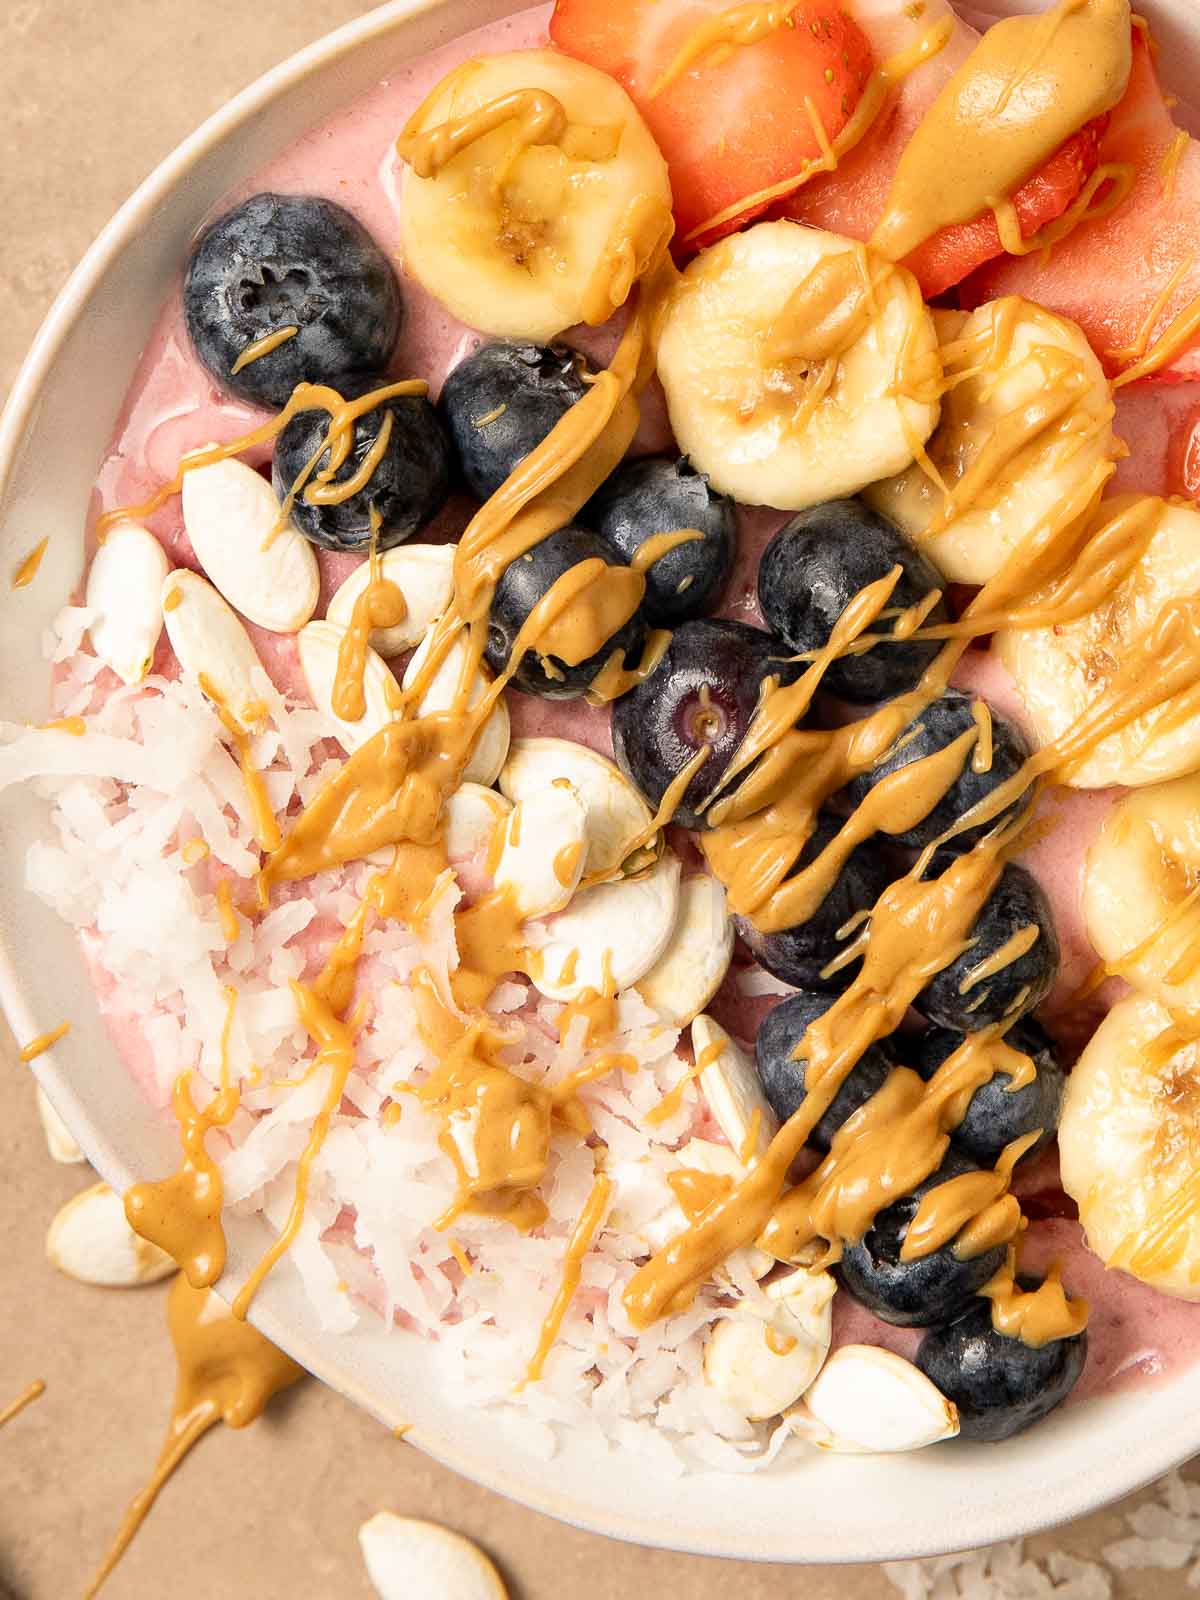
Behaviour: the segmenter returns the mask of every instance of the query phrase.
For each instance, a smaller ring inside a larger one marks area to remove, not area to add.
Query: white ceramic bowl
[[[631,1541],[729,1557],[795,1562],[862,1562],[939,1553],[1020,1535],[1085,1513],[1149,1480],[1200,1450],[1200,1366],[1164,1386],[1079,1405],[1004,1446],[947,1446],[902,1458],[817,1457],[759,1476],[702,1475],[672,1480],[639,1459],[568,1439],[551,1462],[520,1450],[500,1417],[450,1406],[437,1394],[428,1346],[376,1326],[346,1337],[321,1333],[293,1274],[277,1270],[253,1305],[253,1321],[309,1370],[390,1425],[413,1424],[412,1442],[476,1481],[561,1519]],[[520,8],[510,0],[394,0],[296,56],[232,101],[162,164],[103,231],[57,300],[22,369],[0,424],[0,571],[8,571],[44,533],[52,540],[35,583],[6,602],[0,641],[0,717],[37,720],[46,713],[47,692],[39,636],[78,580],[88,493],[140,350],[195,228],[217,200],[305,129],[375,82],[395,63]],[[117,1189],[174,1167],[178,1148],[171,1127],[150,1114],[107,1040],[73,933],[22,887],[24,850],[45,826],[46,806],[35,794],[0,796],[0,1000],[21,1042],[71,1018],[71,1033],[32,1067],[100,1174]],[[1146,0],[1164,43],[1168,76],[1179,93],[1200,75],[1200,21],[1193,0]],[[267,1242],[262,1224],[231,1219],[228,1283],[239,1284]],[[981,15],[1041,5],[1045,0],[977,0],[966,8]]]

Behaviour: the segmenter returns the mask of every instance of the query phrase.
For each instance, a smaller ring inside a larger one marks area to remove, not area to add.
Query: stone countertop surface
[[[440,1520],[478,1540],[497,1559],[515,1600],[622,1600],[651,1595],[690,1600],[836,1600],[883,1600],[898,1593],[880,1569],[734,1564],[630,1547],[557,1524],[463,1481],[402,1444],[330,1391],[310,1382],[284,1396],[261,1422],[240,1434],[221,1428],[206,1437],[162,1498],[105,1593],[115,1600],[250,1600],[370,1596],[355,1537],[361,1521],[380,1508]],[[221,0],[0,0],[0,104],[5,107],[0,168],[0,399],[5,392],[52,296],[111,213],[162,156],[237,90],[318,35],[370,9],[358,0],[298,0],[265,6]],[[6,1034],[0,1044],[0,1262],[7,1309],[0,1321],[0,1407],[38,1376],[47,1382],[47,1394],[0,1433],[0,1596],[12,1600],[62,1600],[77,1594],[157,1453],[170,1402],[172,1362],[163,1324],[163,1288],[110,1292],[74,1284],[49,1267],[42,1248],[46,1227],[59,1205],[90,1181],[86,1168],[56,1166],[47,1158],[27,1073]],[[1035,1557],[1059,1550],[1087,1559],[1125,1532],[1128,1504],[1028,1542]],[[1171,1600],[1188,1592],[1181,1573],[1118,1574],[1114,1592],[1138,1600]]]

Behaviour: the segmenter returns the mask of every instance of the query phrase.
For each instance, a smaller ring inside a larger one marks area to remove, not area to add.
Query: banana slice
[[[544,342],[578,322],[602,323],[624,302],[635,280],[670,237],[672,200],[666,164],[634,104],[615,79],[590,66],[546,49],[478,58],[443,79],[413,117],[397,145],[406,165],[399,207],[403,253],[408,270],[461,321],[487,334]]]
[[[910,273],[878,260],[848,238],[785,221],[760,223],[703,251],[689,264],[667,307],[660,335],[658,366],[679,447],[718,489],[744,502],[794,510],[853,493],[908,466],[938,420],[938,405],[912,395],[935,386],[941,371],[933,320]],[[796,293],[805,285],[803,303],[824,312],[796,326]],[[839,315],[838,307],[858,305],[860,314]]]
[[[707,872],[685,878],[681,884],[678,917],[667,948],[651,970],[637,983],[638,992],[669,1026],[682,1027],[693,1021],[717,992],[729,966],[734,944],[734,924],[728,913],[724,887]]]
[[[868,490],[867,499],[917,541],[948,580],[972,584],[986,583],[1032,531],[1080,494],[1097,499],[1113,467],[1112,397],[1104,372],[1079,327],[1015,296],[985,304],[967,317],[940,313],[938,323],[948,389],[927,453],[946,485],[945,494],[919,464]]]
[[[587,810],[587,854],[584,872],[593,881],[618,872],[629,854],[632,843],[645,833],[653,817],[643,797],[613,762],[584,745],[554,737],[531,737],[514,740],[499,778],[499,789],[516,804],[554,784],[568,783],[581,798]]]
[[[494,782],[504,764],[509,747],[510,721],[507,706],[501,696],[480,732],[463,775],[463,781],[488,786]],[[467,671],[470,647],[465,633],[459,632],[426,688],[417,708],[418,715],[423,716],[451,710],[459,701],[463,674]],[[429,632],[414,653],[403,674],[402,685],[406,690],[412,687],[428,659],[433,633]],[[484,695],[491,678],[482,661],[474,669],[464,703],[469,710],[477,705]]]
[[[597,886],[578,893],[566,910],[546,925],[544,942],[531,951],[534,983],[542,994],[553,1000],[570,1001],[589,988],[601,993],[609,983],[618,991],[632,986],[652,968],[668,944],[675,923],[679,900],[680,860],[667,850],[648,874]]]
[[[1068,1079],[1058,1137],[1063,1187],[1076,1201],[1089,1246],[1107,1266],[1126,1271],[1160,1291],[1188,1300],[1200,1300],[1200,1044],[1175,1030],[1170,1014],[1152,997],[1135,994],[1117,1004],[1097,1029]]]
[[[1194,775],[1133,791],[1111,809],[1087,856],[1081,900],[1088,936],[1101,958],[1138,988],[1172,1009],[1200,1012],[1200,866],[1200,776]]]
[[[1133,569],[1098,609],[1075,622],[1049,628],[1001,631],[994,637],[994,652],[1015,682],[1039,745],[1054,741],[1105,691],[1134,640],[1148,632],[1166,604],[1200,594],[1200,512],[1182,504],[1163,503],[1158,525]],[[1085,789],[1122,785],[1136,787],[1175,778],[1200,766],[1200,715],[1181,694],[1098,742],[1081,762],[1064,773],[1063,782]]]

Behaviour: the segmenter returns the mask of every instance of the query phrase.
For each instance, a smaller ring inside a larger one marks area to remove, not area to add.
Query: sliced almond
[[[443,812],[444,840],[447,857],[452,863],[466,861],[489,849],[495,829],[511,812],[511,805],[500,793],[475,783],[464,783],[446,799]]]
[[[586,852],[586,808],[574,788],[566,784],[533,793],[515,805],[505,825],[503,846],[495,873],[496,887],[509,890],[521,915],[527,919],[560,912],[570,901],[581,879]]]
[[[675,1199],[660,1168],[647,1158],[630,1158],[610,1163],[605,1170],[613,1189],[608,1222],[616,1231],[636,1239],[649,1253],[660,1249],[687,1227],[687,1218]]]
[[[183,476],[182,507],[186,530],[196,556],[211,582],[238,612],[260,626],[281,633],[295,633],[314,615],[319,595],[319,571],[313,547],[289,521],[279,526],[281,508],[270,482],[242,460],[229,458],[187,471]]]
[[[263,721],[264,705],[260,690],[263,669],[249,635],[235,612],[207,580],[185,568],[170,572],[162,584],[162,607],[167,634],[184,674],[212,688],[230,713],[247,729]]]
[[[453,591],[453,570],[455,547],[451,545],[405,544],[382,553],[379,559],[380,576],[400,588],[406,604],[406,618],[397,626],[372,630],[369,642],[380,655],[386,658],[413,648],[421,642],[431,624],[446,610]],[[326,619],[343,627],[349,627],[355,603],[370,581],[370,563],[364,560],[341,585],[330,600],[326,613]]]
[[[778,1120],[764,1093],[753,1061],[709,1015],[701,1014],[692,1021],[692,1043],[696,1059],[712,1057],[700,1074],[700,1085],[713,1116],[732,1148],[740,1154],[745,1153],[747,1142],[754,1132],[754,1155],[760,1155],[778,1130]]]
[[[717,992],[728,968],[734,945],[734,924],[727,911],[725,889],[713,876],[703,872],[682,880],[678,916],[669,943],[656,964],[637,984],[638,993],[670,1026],[683,1027],[692,1021]]]
[[[140,682],[149,672],[163,625],[162,587],[171,566],[156,537],[136,522],[119,522],[96,550],[88,576],[85,605],[97,613],[88,630],[95,653],[129,686]]]
[[[680,861],[669,850],[645,876],[603,884],[579,892],[564,911],[544,925],[544,939],[533,949],[534,982],[541,993],[552,999],[570,1001],[588,988],[601,992],[609,981],[618,991],[632,986],[656,963],[670,939],[678,908]]]
[[[134,1287],[157,1282],[177,1270],[175,1261],[157,1246],[135,1234],[127,1222],[122,1199],[105,1183],[97,1183],[75,1196],[62,1207],[50,1225],[46,1242],[47,1257],[56,1268],[77,1281],[107,1287]]]
[[[763,1420],[779,1415],[797,1402],[820,1372],[829,1346],[809,1339],[800,1327],[789,1320],[766,1321],[745,1309],[715,1324],[704,1349],[704,1377],[725,1402],[749,1420]]]
[[[66,1165],[83,1164],[86,1158],[67,1126],[39,1084],[36,1088],[36,1102],[50,1156],[57,1163]]]
[[[494,783],[505,761],[509,746],[509,713],[501,697],[478,737],[463,776],[464,780],[487,786]],[[428,715],[449,710],[460,702],[460,686],[468,664],[470,647],[465,632],[459,632],[428,685],[417,708],[418,715]],[[412,686],[428,658],[432,634],[427,633],[405,670],[402,682],[406,690]],[[479,704],[491,680],[487,669],[481,662],[476,668],[465,699],[465,705],[468,710]]]
[[[918,1449],[958,1435],[959,1427],[957,1409],[916,1366],[884,1348],[850,1344],[835,1351],[805,1395],[803,1408],[795,1416],[796,1428],[820,1448],[839,1453],[892,1453]]]
[[[652,819],[651,811],[638,791],[613,762],[582,744],[554,737],[533,737],[514,740],[499,778],[500,788],[515,804],[563,779],[574,787],[587,809],[587,858],[584,869],[586,875],[597,879],[616,872],[629,854],[631,844],[644,833]]]
[[[765,1285],[765,1294],[785,1320],[790,1319],[815,1343],[822,1344],[828,1350],[832,1335],[832,1306],[837,1287],[836,1281],[828,1271],[803,1267],[777,1277]]]
[[[476,1545],[462,1536],[432,1522],[379,1512],[361,1526],[358,1537],[368,1575],[381,1600],[507,1600],[507,1590],[494,1565]]]
[[[678,1150],[680,1165],[714,1175],[730,1177],[735,1183],[744,1176],[747,1170],[736,1151],[726,1145],[699,1138],[692,1138]],[[755,1245],[751,1245],[738,1252],[755,1279],[763,1278],[776,1264],[775,1258]],[[717,1268],[713,1276],[720,1280],[725,1276],[725,1268]]]
[[[383,660],[368,647],[363,675],[364,715],[359,721],[349,722],[337,716],[332,706],[339,651],[345,630],[330,622],[319,621],[306,624],[298,635],[299,658],[310,694],[317,708],[328,719],[330,732],[350,753],[366,742],[397,715],[394,703],[397,693],[395,678]]]

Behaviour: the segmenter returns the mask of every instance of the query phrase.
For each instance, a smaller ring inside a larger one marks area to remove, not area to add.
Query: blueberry
[[[387,257],[359,222],[343,208],[322,198],[266,193],[255,195],[213,222],[194,244],[183,288],[187,328],[198,357],[223,389],[253,404],[282,408],[299,382],[326,383],[347,373],[379,369],[386,364],[396,343],[403,314],[399,287]],[[237,360],[254,342],[291,326],[300,331],[234,373]]]
[[[826,1012],[834,1000],[831,995],[800,992],[785,999],[768,1013],[759,1027],[755,1048],[757,1069],[765,1094],[779,1118],[784,1122],[799,1109],[806,1097],[807,1060],[795,1060],[793,1054],[808,1027]],[[833,1136],[843,1123],[881,1088],[895,1064],[887,1043],[873,1043],[864,1052],[809,1136],[808,1145],[825,1152],[829,1149]]]
[[[1012,1021],[1042,1004],[1056,981],[1060,964],[1060,947],[1048,901],[1039,884],[1024,867],[1009,863],[972,926],[967,948],[948,966],[934,976],[914,1004],[933,1023],[963,1032],[977,1030],[999,1021]],[[1024,953],[1016,953],[1034,927],[1038,935]],[[931,870],[936,873],[946,858],[937,857]]]
[[[1067,1398],[1084,1369],[1088,1345],[1087,1330],[1034,1348],[992,1328],[991,1301],[979,1298],[947,1326],[932,1329],[922,1339],[916,1355],[916,1365],[959,1410],[961,1437],[989,1443],[1009,1438],[1038,1422]],[[1036,1290],[1039,1280],[1021,1275],[1017,1284],[1026,1291]]]
[[[1036,1068],[1036,1080],[1020,1089],[1010,1089],[1011,1079],[1003,1069],[971,1095],[964,1118],[952,1133],[955,1145],[983,1166],[993,1166],[1007,1144],[1041,1127],[1043,1136],[1022,1159],[1026,1159],[1050,1142],[1058,1123],[1065,1081],[1054,1043],[1041,1027],[1030,1018],[1023,1018],[1004,1036],[1003,1044],[1030,1057]],[[927,1082],[964,1040],[962,1032],[932,1026],[918,1035],[906,1036],[903,1057]],[[997,1052],[1003,1061],[1002,1041],[997,1041]]]
[[[306,492],[317,484],[317,475],[329,458],[323,453],[306,484],[292,502],[291,521],[314,544],[330,550],[351,551],[366,549],[370,542],[372,509],[380,518],[379,548],[385,550],[401,543],[431,520],[443,505],[449,492],[450,448],[436,413],[427,398],[399,395],[370,410],[355,423],[352,449],[332,482],[342,482],[358,471],[378,438],[386,414],[392,416],[392,426],[387,446],[365,486],[338,504],[313,504]],[[276,443],[272,469],[272,483],[281,500],[290,492],[329,429],[329,413],[319,408],[300,411],[287,423]],[[387,377],[361,374],[337,379],[332,385],[344,399],[354,399],[388,383]]]
[[[650,623],[669,627],[711,611],[732,567],[735,551],[735,521],[732,501],[710,489],[707,478],[692,467],[686,458],[650,457],[626,463],[612,475],[582,513],[582,519],[595,526],[625,560],[631,562],[644,542],[655,535],[686,529],[698,530],[704,538],[675,546],[648,566],[645,611]]]
[[[1014,775],[1028,758],[1031,751],[1023,734],[1007,719],[991,713],[991,758],[986,770],[976,772],[973,755],[968,755],[956,780],[921,821],[910,830],[894,835],[898,844],[920,849],[935,841],[980,802]],[[943,749],[977,726],[973,709],[979,699],[951,689],[930,704],[902,734],[888,755],[848,786],[847,795],[857,805],[883,778]],[[966,849],[994,825],[996,818],[956,836],[948,843],[956,850]],[[1019,804],[1027,804],[1030,790]]]
[[[497,674],[507,667],[514,643],[531,612],[558,579],[581,562],[595,557],[617,566],[612,549],[593,531],[567,525],[548,536],[524,555],[510,563],[497,584],[491,610],[485,656]],[[546,699],[572,699],[583,694],[615,651],[620,651],[625,666],[635,666],[645,638],[645,623],[640,609],[593,654],[574,666],[550,655],[548,671],[543,658],[532,651],[526,654],[510,680],[513,687]]]
[[[841,613],[861,590],[889,573],[897,564],[903,569],[887,606],[908,609],[945,584],[935,568],[892,523],[856,499],[826,502],[800,513],[775,535],[762,554],[758,578],[758,598],[765,622],[799,654],[825,646]],[[844,656],[829,667],[823,682],[831,692],[853,703],[872,703],[913,688],[940,648],[936,640],[878,644],[861,654]],[[945,606],[939,601],[925,620],[930,624],[946,620]],[[890,624],[883,618],[871,631],[886,632]]]
[[[821,973],[860,929],[855,928],[839,940],[838,933],[859,913],[871,909],[893,877],[881,851],[869,844],[855,849],[814,916],[804,923],[778,932],[761,933],[748,918],[736,918],[738,931],[754,957],[774,976],[797,987],[826,991],[840,991],[851,981],[860,957],[825,978]],[[799,867],[808,866],[832,840],[841,825],[836,820],[822,815],[800,858]]]
[[[439,401],[440,411],[453,440],[466,484],[476,497],[484,501],[498,489],[524,457],[536,448],[586,390],[583,374],[588,370],[579,353],[561,345],[544,346],[500,342],[485,344],[453,369],[444,382]]]
[[[777,639],[763,631],[740,623],[718,619],[698,619],[680,624],[653,674],[614,704],[612,723],[614,749],[618,763],[651,804],[657,806],[670,783],[707,742],[712,752],[688,785],[674,816],[678,823],[695,829],[709,826],[699,806],[711,794],[750,726],[758,701],[761,681],[769,674],[788,681],[796,675]]]
[[[948,1321],[993,1275],[1006,1259],[1003,1245],[967,1260],[961,1259],[954,1253],[952,1240],[927,1255],[903,1262],[900,1254],[907,1232],[926,1193],[939,1184],[977,1169],[976,1164],[951,1149],[936,1172],[909,1195],[889,1205],[877,1216],[861,1241],[847,1245],[836,1272],[853,1297],[882,1320],[899,1326],[931,1326]]]

